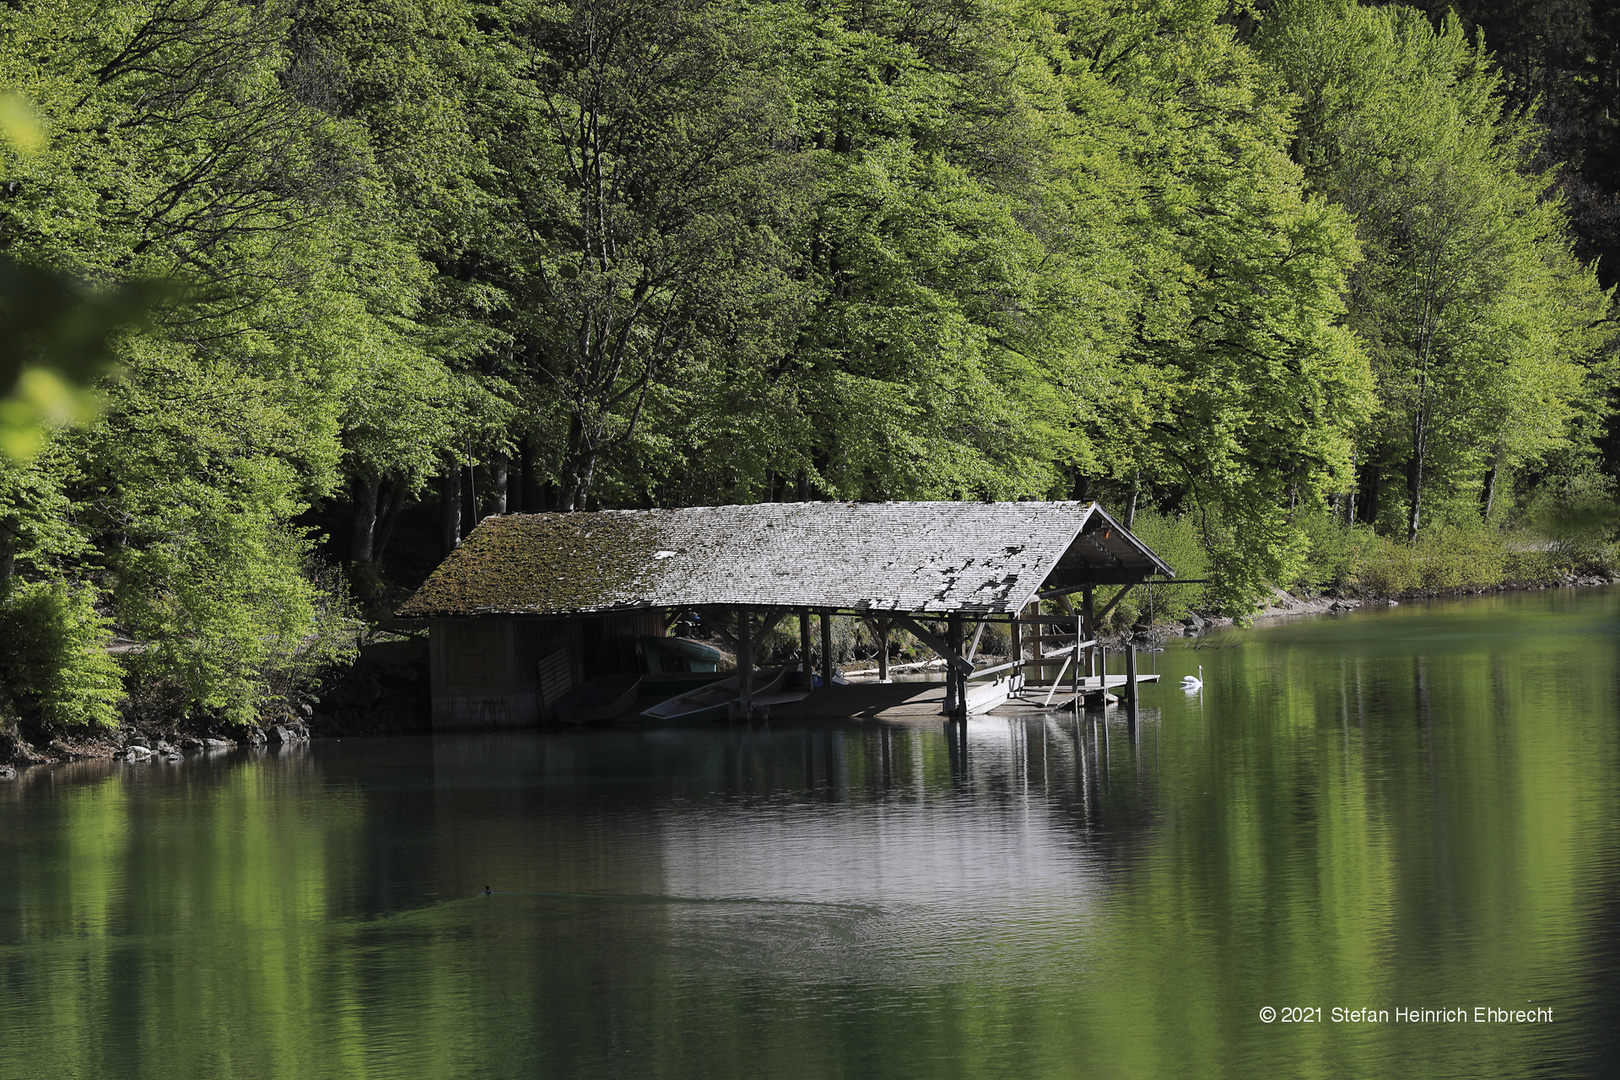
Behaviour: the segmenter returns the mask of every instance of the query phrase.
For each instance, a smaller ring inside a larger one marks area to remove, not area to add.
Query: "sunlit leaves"
[[[1484,478],[1535,462],[1564,443],[1581,399],[1591,392],[1582,366],[1599,346],[1606,299],[1570,253],[1562,207],[1550,192],[1550,179],[1529,167],[1536,146],[1531,128],[1506,116],[1488,60],[1451,19],[1436,30],[1414,9],[1364,9],[1348,3],[1311,1],[1283,5],[1264,25],[1257,45],[1302,100],[1296,151],[1314,186],[1355,215],[1364,255],[1352,279],[1352,320],[1375,362],[1381,412],[1363,436],[1367,457],[1402,468],[1407,478],[1404,508],[1387,503],[1381,520],[1413,538],[1426,521],[1425,500],[1470,518]]]

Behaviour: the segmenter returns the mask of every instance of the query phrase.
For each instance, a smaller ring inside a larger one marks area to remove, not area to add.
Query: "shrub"
[[[1462,591],[1478,591],[1502,583],[1506,551],[1505,540],[1500,532],[1487,524],[1479,523],[1464,526],[1448,525],[1420,535],[1415,548],[1422,592],[1434,594]]]
[[[164,527],[119,553],[115,563],[119,619],[147,648],[130,659],[140,712],[150,716],[210,717],[236,724],[252,724],[271,704],[302,692],[326,665],[352,658],[357,644],[352,604],[336,575],[312,567],[310,539],[278,519],[281,504],[244,509],[195,485],[188,490],[196,497],[167,509]]]
[[[1346,526],[1327,513],[1302,513],[1296,517],[1296,525],[1310,542],[1303,567],[1295,580],[1285,584],[1313,592],[1343,591],[1355,587],[1360,568],[1377,539],[1366,527]]]
[[[92,590],[57,581],[37,581],[18,584],[0,601],[0,700],[0,706],[25,720],[54,728],[97,726],[112,727],[118,723],[117,705],[123,697],[122,670],[105,648],[112,635],[107,621],[94,610]]]
[[[1367,536],[1347,583],[1360,591],[1373,595],[1394,596],[1413,594],[1440,594],[1478,591],[1500,585],[1508,578],[1509,544],[1507,535],[1482,522],[1465,526],[1445,525],[1420,534],[1416,543],[1407,544],[1387,538]]]

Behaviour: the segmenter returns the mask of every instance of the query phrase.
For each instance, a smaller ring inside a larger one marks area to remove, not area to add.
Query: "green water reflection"
[[[1620,983],[1620,760],[1620,592],[1545,593],[1395,609],[1224,634],[1157,658],[1169,681],[1147,692],[1139,722],[981,719],[948,734],[943,727],[675,732],[619,730],[325,743],[275,756],[234,755],[176,766],[85,764],[32,771],[0,789],[0,1077],[1027,1077],[1592,1075],[1613,1072],[1612,1006]],[[1552,1008],[1551,1024],[1332,1023],[1332,1008]],[[1323,1023],[1261,1023],[1263,1006],[1322,1008]],[[1172,684],[1201,662],[1207,686],[1191,696]]]

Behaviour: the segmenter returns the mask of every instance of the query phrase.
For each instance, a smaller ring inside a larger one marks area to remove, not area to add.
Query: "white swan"
[[[1203,684],[1202,673],[1202,666],[1199,664],[1197,676],[1189,675],[1183,677],[1181,683],[1184,690],[1197,690],[1201,689]]]

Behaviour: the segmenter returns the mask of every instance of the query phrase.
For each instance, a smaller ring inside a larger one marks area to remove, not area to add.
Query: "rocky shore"
[[[303,715],[289,713],[274,723],[240,729],[148,730],[133,724],[114,730],[59,732],[33,743],[15,728],[0,728],[0,780],[15,778],[18,767],[97,759],[122,759],[131,763],[180,763],[188,757],[248,747],[283,746],[306,742],[312,737],[307,706]]]

